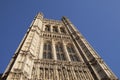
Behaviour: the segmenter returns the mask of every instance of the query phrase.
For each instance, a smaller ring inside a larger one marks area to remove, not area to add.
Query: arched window
[[[65,28],[61,27],[60,28],[61,33],[66,33]]]
[[[58,27],[57,26],[53,26],[53,32],[58,32]]]
[[[44,45],[43,49],[44,47],[43,52],[43,58],[46,59],[52,59],[52,53],[51,42],[45,42]]]
[[[77,55],[73,46],[74,45],[68,44],[67,46],[67,50],[69,54],[71,61],[79,61],[79,59]]]
[[[60,60],[66,60],[65,55],[63,48],[63,45],[60,43],[58,43],[55,45],[56,49],[57,59]]]
[[[51,32],[50,31],[50,25],[45,25],[45,31]]]

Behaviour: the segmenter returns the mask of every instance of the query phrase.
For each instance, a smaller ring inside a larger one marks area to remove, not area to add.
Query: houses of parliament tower
[[[16,51],[6,69],[2,76],[2,80],[118,80],[118,79],[114,74],[108,67],[103,60],[91,46],[82,35],[71,22],[68,18],[64,17],[63,16],[61,20],[55,20],[44,18],[43,14],[42,13],[38,13],[35,17],[26,33]]]

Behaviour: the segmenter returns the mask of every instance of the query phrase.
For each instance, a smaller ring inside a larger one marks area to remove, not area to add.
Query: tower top
[[[63,16],[61,20],[57,20],[44,18],[43,14],[40,11],[35,17],[31,25],[20,44],[17,50],[11,60],[3,75],[2,76],[2,80],[50,80],[98,80],[118,80],[116,76],[112,72],[106,65],[99,55],[97,53],[90,45],[87,41],[75,27],[72,23],[67,17]]]
[[[42,20],[44,16],[42,12],[38,12],[38,13],[35,18],[41,19]]]

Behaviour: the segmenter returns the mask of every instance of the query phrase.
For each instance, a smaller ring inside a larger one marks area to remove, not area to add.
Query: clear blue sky
[[[56,19],[60,20],[62,16],[67,16],[72,22],[79,30],[98,53],[117,76],[120,77],[120,0],[0,0],[0,73],[2,73],[5,69],[15,51],[24,35],[25,34],[35,15],[39,12],[43,12],[46,18],[55,19]]]

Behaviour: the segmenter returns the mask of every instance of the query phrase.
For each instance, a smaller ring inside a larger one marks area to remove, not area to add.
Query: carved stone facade
[[[62,20],[52,20],[44,18],[42,13],[38,13],[34,19],[27,32],[24,37],[15,53],[10,62],[2,77],[2,80],[117,80],[117,78],[107,66],[97,53],[95,51],[85,39],[82,35],[69,20],[68,18],[62,16]]]

